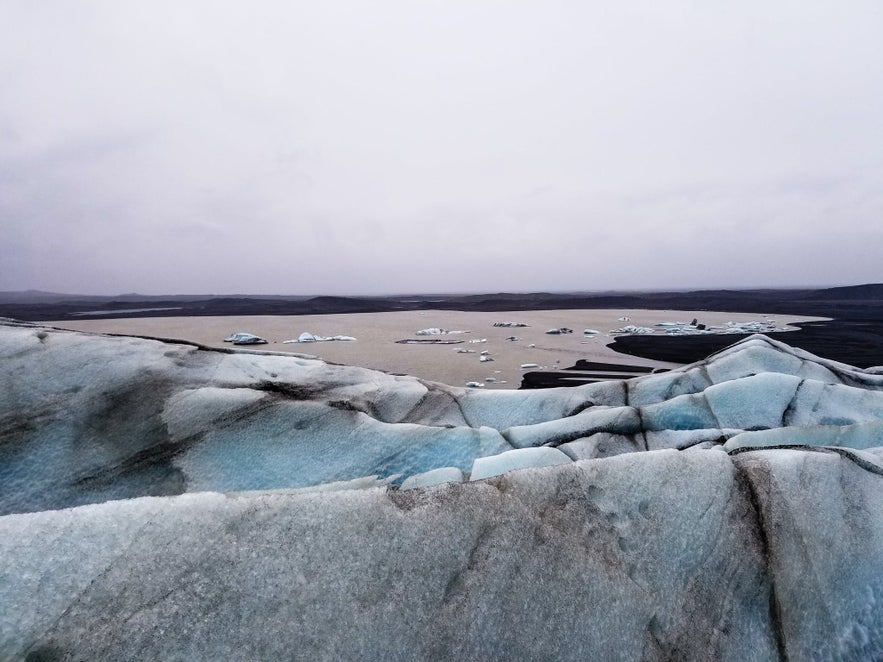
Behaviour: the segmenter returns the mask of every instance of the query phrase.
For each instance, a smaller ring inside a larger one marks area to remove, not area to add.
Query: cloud
[[[89,0],[80,4],[6,2],[0,34],[0,289],[36,288],[90,292],[141,291],[357,292],[732,286],[845,283],[875,279],[866,263],[883,207],[876,185],[880,173],[883,51],[876,28],[883,17],[877,2],[695,6],[687,2],[616,5],[574,2],[380,3],[200,2],[139,4]]]

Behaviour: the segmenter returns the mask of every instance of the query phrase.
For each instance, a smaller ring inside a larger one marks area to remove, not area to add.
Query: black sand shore
[[[125,295],[114,297],[63,295],[35,292],[0,293],[0,316],[31,321],[153,317],[257,315],[305,315],[423,310],[500,311],[573,309],[618,309],[687,310],[781,314],[832,318],[828,321],[802,323],[796,332],[769,334],[791,345],[831,359],[859,367],[883,365],[883,283],[845,287],[817,289],[708,290],[678,292],[482,294],[478,295],[417,295],[384,297],[298,296],[155,296]],[[696,361],[740,339],[738,335],[667,336],[661,335],[620,336],[609,346],[622,353],[656,360],[684,363]],[[578,366],[574,370],[536,375],[525,380],[525,388],[581,384]]]

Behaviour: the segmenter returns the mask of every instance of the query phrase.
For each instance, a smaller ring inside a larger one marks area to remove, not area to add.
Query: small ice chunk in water
[[[260,337],[250,333],[242,332],[236,332],[224,340],[224,342],[230,342],[236,345],[267,344],[268,341]]]

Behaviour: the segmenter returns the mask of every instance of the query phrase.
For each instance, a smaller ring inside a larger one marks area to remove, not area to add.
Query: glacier
[[[79,333],[5,320],[0,332],[0,604],[16,608],[0,610],[0,659],[361,659],[862,660],[883,658],[883,370],[858,370],[755,334],[699,362],[659,374],[569,388],[523,391],[490,391],[456,387],[293,355],[242,349],[213,349],[177,341]]]

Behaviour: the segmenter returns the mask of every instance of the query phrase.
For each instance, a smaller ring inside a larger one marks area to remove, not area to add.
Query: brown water
[[[61,328],[92,332],[125,334],[186,340],[214,347],[232,347],[222,340],[235,331],[249,332],[267,339],[270,343],[248,348],[268,351],[310,354],[331,362],[365,367],[462,386],[468,381],[484,382],[487,388],[519,388],[524,363],[535,363],[546,369],[570,367],[579,359],[656,367],[674,367],[678,365],[619,354],[605,346],[613,340],[608,331],[627,325],[650,326],[663,321],[691,321],[694,317],[704,324],[724,324],[728,322],[768,321],[767,315],[694,311],[619,310],[545,310],[508,312],[418,311],[350,314],[291,316],[171,317],[46,322]],[[470,333],[432,337],[465,341],[455,345],[397,345],[396,340],[421,337],[414,332],[431,327],[468,331]],[[281,344],[284,340],[297,338],[304,331],[322,336],[347,335],[357,337],[356,342],[326,342],[303,344]],[[774,319],[780,327],[788,323],[818,318],[775,315]],[[529,328],[495,328],[492,323],[505,321],[524,322]],[[545,331],[556,326],[574,329],[574,334],[548,335]],[[584,337],[583,332],[588,327],[602,332],[595,338]],[[494,361],[480,362],[480,351],[487,351]],[[457,349],[471,349],[476,353],[458,353]],[[508,336],[518,336],[519,341],[507,341]],[[485,382],[488,377],[497,378],[497,383]],[[484,343],[469,343],[484,338]]]

